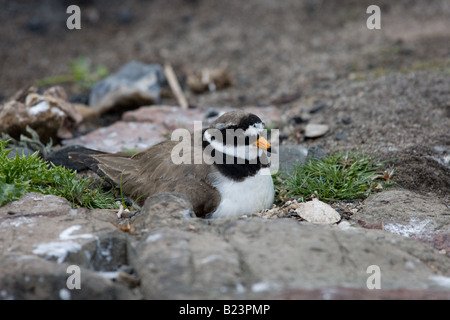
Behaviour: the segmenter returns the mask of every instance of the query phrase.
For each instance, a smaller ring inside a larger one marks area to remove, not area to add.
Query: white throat
[[[212,213],[211,218],[224,218],[237,217],[254,213],[270,208],[274,199],[274,189],[272,177],[269,168],[263,168],[254,176],[248,177],[243,181],[235,181],[221,175],[218,171],[210,177],[213,185],[217,188],[221,195],[221,201],[217,209]]]

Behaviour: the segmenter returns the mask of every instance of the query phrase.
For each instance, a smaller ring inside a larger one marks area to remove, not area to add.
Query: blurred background
[[[419,1],[359,1],[287,0],[283,1],[265,0],[252,1],[156,0],[90,0],[76,1],[62,0],[16,1],[0,0],[0,19],[2,23],[0,30],[0,98],[4,100],[26,85],[36,84],[43,85],[58,81],[58,76],[71,74],[74,64],[89,64],[92,82],[104,74],[114,72],[129,61],[135,60],[146,63],[171,63],[183,86],[187,73],[204,68],[226,68],[233,80],[233,86],[228,90],[190,97],[190,103],[196,105],[258,105],[267,104],[285,94],[291,94],[305,88],[340,79],[363,79],[399,71],[406,72],[424,69],[448,69],[450,53],[450,4],[449,0]],[[381,9],[381,30],[370,30],[366,27],[367,7],[376,3]],[[81,10],[81,30],[67,30],[67,6],[77,4]],[[90,84],[81,86],[73,81],[61,81],[69,96],[88,90]]]

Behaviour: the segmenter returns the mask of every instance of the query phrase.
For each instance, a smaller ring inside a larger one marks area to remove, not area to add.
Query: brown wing
[[[164,141],[144,151],[133,156],[122,154],[110,154],[84,155],[82,161],[99,174],[107,176],[111,180],[118,186],[122,186],[123,192],[139,204],[143,204],[146,198],[154,194],[164,192],[176,192],[184,194],[188,196],[193,206],[195,212],[197,216],[203,217],[212,212],[216,209],[220,201],[220,193],[210,184],[206,178],[212,167],[205,164],[193,164],[194,155],[192,155],[190,164],[174,164],[171,158],[171,154],[173,147],[179,143],[175,141]]]

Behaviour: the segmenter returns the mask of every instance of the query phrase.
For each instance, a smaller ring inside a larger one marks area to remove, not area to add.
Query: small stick
[[[188,103],[186,98],[184,94],[183,93],[177,78],[173,69],[171,65],[169,64],[165,64],[164,68],[164,72],[168,81],[169,85],[177,100],[182,110],[183,109],[188,109]]]

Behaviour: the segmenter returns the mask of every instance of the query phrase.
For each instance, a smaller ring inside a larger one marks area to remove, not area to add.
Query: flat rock
[[[113,300],[138,299],[140,295],[137,295],[127,288],[122,285],[118,284],[96,272],[84,267],[80,267],[81,285],[80,289],[68,289],[67,284],[68,278],[71,274],[69,267],[71,264],[65,263],[57,264],[32,255],[6,254],[2,255],[0,262],[0,300],[90,300],[94,299],[101,300]]]
[[[45,195],[40,193],[28,192],[18,200],[6,204],[0,208],[0,219],[4,218],[4,222],[9,220],[13,224],[21,219],[18,217],[23,217],[37,215],[62,215],[69,214],[71,209],[69,201],[64,198],[52,195]]]
[[[95,84],[92,88],[89,99],[89,106],[95,110],[100,114],[107,112],[115,108],[120,108],[129,109],[133,107],[158,103],[160,99],[161,90],[160,86],[165,80],[164,72],[161,65],[155,64],[148,64],[132,61],[125,65],[115,73]]]
[[[450,223],[448,217],[450,211],[448,207],[441,201],[431,195],[418,194],[411,191],[400,189],[394,189],[374,194],[365,200],[363,209],[352,216],[350,221],[365,228],[380,229],[406,237],[420,240],[424,242],[432,244],[434,247],[450,257]]]
[[[86,135],[77,138],[64,140],[63,145],[79,145],[96,150],[113,153],[117,152],[121,152],[126,149],[130,150],[135,149],[139,151],[144,150],[157,143],[166,140],[166,136],[167,132],[164,126],[152,123],[138,122],[129,122],[119,121],[107,127],[100,128],[91,132]]]
[[[205,119],[204,111],[197,109],[182,109],[176,106],[145,106],[135,110],[125,112],[122,117],[122,121],[145,122],[152,123],[164,126],[167,131],[172,131],[178,128],[184,128],[193,132],[194,128],[194,121],[200,122],[201,125]]]
[[[380,297],[385,289],[389,297],[405,297],[405,292],[417,292],[426,297],[445,297],[450,290],[450,259],[426,243],[386,231],[350,226],[345,227],[315,224],[284,218],[271,220],[258,218],[222,219],[213,220],[192,218],[192,206],[184,195],[165,193],[148,198],[141,211],[129,220],[133,227],[124,233],[118,229],[119,218],[114,210],[71,209],[67,202],[60,202],[61,211],[51,212],[46,211],[11,214],[7,212],[0,216],[0,299],[137,299],[272,299],[277,297],[300,296],[316,297],[322,293],[324,298],[356,297],[357,292],[363,297]],[[81,291],[69,290],[66,283],[68,277],[67,268],[70,264],[79,266],[82,274]],[[380,294],[369,294],[368,285],[373,265],[380,270]],[[131,279],[133,284],[119,281],[124,278]],[[34,195],[28,195],[28,201],[32,203]]]
[[[343,286],[367,291],[368,267],[375,264],[381,269],[381,288],[389,290],[406,289],[448,290],[449,272],[450,260],[436,252],[432,253],[427,245],[378,230],[367,230],[355,228],[344,230],[335,227],[301,224],[291,219],[264,220],[255,218],[228,221],[224,220],[209,221],[196,219],[174,228],[155,223],[153,228],[138,241],[132,242],[130,248],[131,260],[140,276],[143,286],[143,294],[146,299],[242,299],[272,297],[291,289],[316,290],[325,286]],[[434,267],[439,268],[440,276],[434,272]]]

